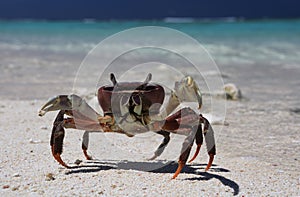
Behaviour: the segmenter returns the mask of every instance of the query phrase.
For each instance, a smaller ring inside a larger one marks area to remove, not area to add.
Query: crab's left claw
[[[186,76],[180,81],[175,83],[175,91],[178,98],[181,102],[195,102],[195,100],[198,104],[198,108],[200,109],[202,105],[202,95],[198,86],[194,79],[190,76]]]
[[[199,110],[202,106],[202,95],[198,86],[194,79],[190,76],[187,76],[186,78],[187,84],[192,90],[193,88],[198,104],[198,108]]]
[[[72,98],[70,96],[72,95],[60,95],[55,97],[54,97],[50,99],[49,100],[46,104],[42,106],[41,110],[39,112],[39,116],[43,116],[44,115],[48,112],[50,111],[63,110],[70,110],[72,107]]]

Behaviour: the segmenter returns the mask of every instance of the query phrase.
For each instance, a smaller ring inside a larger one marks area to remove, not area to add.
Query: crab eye
[[[133,103],[136,105],[141,105],[141,97],[138,95],[133,95],[132,98]]]
[[[123,95],[120,101],[120,104],[123,105],[123,106],[128,104],[130,99],[131,98],[127,95]]]

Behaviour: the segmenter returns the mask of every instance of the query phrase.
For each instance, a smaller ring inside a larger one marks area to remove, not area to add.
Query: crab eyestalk
[[[110,75],[110,78],[114,86],[116,86],[118,83],[114,74],[112,72]]]
[[[152,74],[150,73],[149,73],[146,78],[144,82],[144,84],[146,84],[150,82],[152,78]]]
[[[149,82],[150,82],[152,78],[152,74],[150,73],[149,73],[144,81],[142,85],[142,88],[145,89],[145,88]]]

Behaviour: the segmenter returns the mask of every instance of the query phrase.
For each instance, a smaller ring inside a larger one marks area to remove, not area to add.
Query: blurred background
[[[87,1],[73,0],[60,1],[56,0],[49,1],[29,0],[1,0],[0,5],[0,98],[11,99],[44,99],[56,94],[66,93],[70,92],[77,71],[86,54],[101,41],[111,35],[130,28],[150,25],[168,27],[184,32],[201,43],[208,51],[216,62],[223,74],[225,82],[233,82],[238,84],[248,96],[254,99],[265,101],[271,98],[295,100],[299,95],[293,90],[299,88],[300,42],[300,2],[296,0],[248,0],[243,1],[235,0],[224,1],[220,0],[207,1],[203,0],[171,1],[159,1],[117,0],[103,1],[91,0]]]

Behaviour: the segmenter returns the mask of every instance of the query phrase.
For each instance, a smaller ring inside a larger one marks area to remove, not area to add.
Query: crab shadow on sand
[[[120,161],[111,160],[107,161],[92,160],[83,163],[80,165],[72,167],[65,174],[67,175],[79,173],[90,173],[105,170],[115,169],[130,170],[144,171],[156,173],[174,173],[178,166],[177,162],[173,161],[168,162],[164,161],[146,162]],[[220,168],[216,165],[213,164],[209,172],[203,172],[207,164],[194,164],[190,165],[186,165],[183,169],[181,173],[193,174],[198,175],[191,178],[187,178],[183,180],[194,181],[196,180],[201,181],[207,181],[212,179],[216,179],[220,181],[224,185],[230,187],[233,191],[233,195],[237,195],[239,192],[239,185],[235,182],[223,176],[212,173],[215,172],[230,172],[230,170],[224,168]]]

